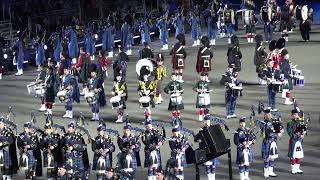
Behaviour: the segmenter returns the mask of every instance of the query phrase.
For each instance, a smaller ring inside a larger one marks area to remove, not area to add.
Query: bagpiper
[[[168,50],[169,46],[168,48],[168,34],[169,36],[167,28],[168,15],[169,11],[167,10],[160,18],[157,22],[157,26],[159,30],[160,34],[159,33],[159,38],[162,45],[161,51],[162,50]]]
[[[209,39],[207,36],[203,36],[201,39],[201,44],[202,42],[203,46],[199,48],[198,52],[197,57],[196,69],[197,73],[201,74],[201,73],[205,75],[206,77],[206,81],[209,81],[208,77],[210,72],[212,68],[212,62],[213,54],[210,48]]]
[[[31,134],[31,130],[32,126],[31,122],[28,122],[24,124],[24,132],[20,133],[17,140],[17,146],[19,150],[20,154],[20,163],[19,165],[22,170],[25,170],[26,179],[32,179],[32,177],[35,177],[35,167],[33,166],[36,166],[36,157],[34,153],[35,148],[36,150],[37,145],[37,141],[36,137]]]
[[[141,37],[141,44],[143,45],[144,43],[149,44],[150,44],[151,40],[150,35],[148,21],[147,23],[148,19],[148,16],[147,18],[142,20],[139,28],[140,33]]]
[[[168,110],[172,111],[172,116],[175,117],[180,117],[181,115],[181,114],[180,110],[184,109],[184,105],[182,99],[183,87],[181,82],[177,81],[177,77],[176,73],[172,73],[171,78],[172,81],[167,84],[164,89],[164,92],[168,94],[170,94],[170,101],[168,106]]]
[[[305,121],[300,117],[299,116],[298,111],[296,108],[291,111],[291,120],[287,123],[287,127],[286,129],[290,139],[289,140],[289,144],[288,157],[290,158],[291,168],[291,173],[294,174],[302,174],[303,172],[300,168],[301,163],[303,156],[304,158],[303,144],[303,140],[306,134],[306,127],[303,121]]]
[[[277,177],[277,174],[274,173],[275,160],[277,159],[279,155],[278,140],[282,135],[283,131],[284,133],[283,127],[281,123],[281,119],[274,119],[276,118],[272,116],[270,108],[268,108],[264,110],[265,115],[264,116],[264,125],[262,129],[263,137],[261,152],[262,153],[262,157],[264,161],[264,176],[265,178],[272,177]]]
[[[43,167],[47,168],[47,176],[48,180],[54,180],[58,175],[58,164],[62,162],[62,153],[60,145],[61,141],[61,136],[56,131],[55,133],[51,124],[47,123],[45,126],[44,136],[40,139],[40,146],[43,152],[43,156],[44,162]]]
[[[256,72],[258,75],[259,80],[259,84],[263,85],[266,84],[266,83],[263,78],[263,71],[265,67],[267,57],[267,53],[264,46],[262,46],[263,44],[263,36],[259,34],[255,36],[256,45],[254,57],[254,64],[256,67]]]
[[[239,128],[235,131],[234,138],[234,143],[237,147],[237,155],[236,162],[239,168],[240,178],[240,180],[249,180],[249,166],[252,161],[253,157],[253,153],[252,144],[254,143],[255,139],[254,135],[252,134],[250,129],[246,127],[246,119],[247,118],[243,117],[239,119]]]
[[[112,16],[109,14],[107,18],[107,22],[106,23],[104,27],[103,25],[102,36],[102,51],[108,53],[108,57],[112,58],[113,56],[113,50],[114,40],[112,35],[113,27],[114,24]]]
[[[2,175],[2,179],[5,180],[11,180],[13,174],[17,174],[16,173],[18,169],[18,164],[16,150],[16,144],[15,146],[16,139],[14,135],[14,132],[8,127],[6,127],[6,122],[5,117],[1,116],[0,119],[0,141],[1,139],[0,146],[0,172]]]
[[[184,67],[185,69],[186,61],[187,54],[185,50],[185,38],[184,34],[179,34],[175,37],[178,41],[174,46],[172,50],[171,49],[170,54],[172,57],[172,67],[174,71],[177,75],[177,80],[180,82],[185,82],[182,80],[183,72]]]
[[[145,108],[144,115],[146,118],[151,119],[151,108],[154,107],[155,107],[154,98],[154,93],[155,87],[154,82],[150,80],[150,70],[146,68],[145,69],[145,66],[140,69],[140,74],[138,88],[137,90],[140,97],[139,101],[140,103],[140,108]]]
[[[96,170],[97,172],[97,180],[101,180],[106,178],[107,169],[111,167],[112,167],[112,154],[115,150],[115,146],[112,141],[112,139],[105,134],[106,127],[104,125],[100,125],[97,127],[97,131],[98,135],[97,135],[92,143],[92,151],[94,152],[93,161],[93,165],[92,170]]]
[[[197,91],[196,108],[200,109],[198,111],[199,121],[203,121],[203,120],[205,116],[205,110],[210,108],[210,94],[211,90],[209,86],[209,84],[206,80],[206,75],[205,73],[201,73],[200,77],[200,81],[198,81],[193,87],[193,89],[196,93]]]
[[[62,145],[63,157],[65,167],[67,174],[72,175],[72,177],[77,178],[85,179],[86,177],[86,171],[88,170],[89,166],[88,156],[87,151],[87,146],[84,140],[84,139],[80,133],[76,131],[76,122],[72,121],[68,124],[68,126],[67,133],[65,134],[61,144]]]
[[[115,73],[116,75],[116,72],[120,72],[121,71],[122,78],[125,82],[127,76],[126,72],[127,72],[128,65],[126,64],[129,62],[129,58],[127,54],[124,52],[124,48],[121,46],[119,46],[119,53],[115,61],[116,62],[113,62],[114,79],[115,79],[114,81],[116,81]]]
[[[201,31],[200,27],[200,23],[199,10],[198,6],[197,6],[192,9],[194,10],[190,12],[191,19],[190,17],[189,23],[191,27],[191,38],[193,41],[193,45],[191,46],[200,46]]]
[[[165,77],[167,77],[167,70],[164,64],[164,59],[163,54],[159,53],[156,57],[156,61],[157,65],[154,71],[155,79],[154,77],[155,83],[154,81],[155,85],[155,104],[160,104],[165,100],[162,97],[162,82]]]
[[[112,103],[113,108],[117,109],[117,118],[116,123],[122,123],[123,121],[124,109],[126,109],[126,102],[128,98],[128,94],[127,85],[125,81],[125,80],[122,79],[122,75],[121,72],[117,71],[114,72],[115,79],[112,90],[111,95],[112,93],[113,98],[110,99],[111,105]]]

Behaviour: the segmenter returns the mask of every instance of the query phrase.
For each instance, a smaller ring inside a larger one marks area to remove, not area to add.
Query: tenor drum
[[[31,83],[26,86],[27,88],[28,94],[30,95],[34,95],[37,93],[35,92],[36,84],[35,83]]]
[[[173,106],[180,105],[182,104],[182,98],[181,94],[177,93],[174,93],[173,95],[172,93],[170,99]]]
[[[150,102],[151,100],[149,96],[142,96],[142,98],[141,96],[139,100],[140,104],[140,107],[147,108],[150,106]]]
[[[232,95],[235,97],[240,97],[242,89],[244,89],[240,86],[233,86],[232,89]]]
[[[245,10],[244,13],[244,23],[247,25],[251,25],[253,21],[253,11],[251,10]]]
[[[36,96],[43,96],[45,92],[45,90],[43,86],[42,85],[40,86],[36,86],[35,89]]]
[[[122,107],[121,98],[122,97],[117,96],[112,97],[110,100],[111,105],[112,103],[112,109],[122,108],[120,107]]]
[[[295,82],[296,86],[304,86],[305,81],[304,80],[304,76],[296,76],[296,78]]]
[[[283,83],[281,82],[274,82],[272,85],[273,91],[278,93],[282,93],[283,89]]]
[[[58,92],[57,95],[57,96],[61,103],[65,102],[67,98],[67,90],[62,90]]]
[[[210,94],[208,93],[204,93],[206,94],[199,94],[198,97],[198,102],[199,106],[206,106],[210,105]]]
[[[85,100],[86,99],[88,104],[92,104],[96,103],[96,100],[95,93],[91,91],[87,92],[86,91],[84,98],[85,96]]]

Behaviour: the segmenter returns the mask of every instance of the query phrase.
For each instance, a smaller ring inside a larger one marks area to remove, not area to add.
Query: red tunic
[[[201,72],[207,73],[211,71],[211,69],[212,65],[211,60],[213,56],[211,51],[208,48],[204,49],[206,47],[201,47],[198,52],[197,58],[196,71],[199,73],[203,73]],[[202,57],[205,56],[207,57]],[[205,62],[206,61],[208,62]]]
[[[171,49],[170,55],[172,55],[172,68],[175,70],[184,69],[186,64],[185,59],[186,61],[186,52],[184,48],[184,47],[177,43],[172,50]],[[179,57],[178,59],[177,54],[182,54],[183,58],[181,59],[183,59],[183,63],[179,65]]]
[[[270,59],[274,61],[274,65],[273,68],[279,70],[279,66],[281,57],[281,54],[274,51],[270,52],[269,51],[267,58],[268,59]]]

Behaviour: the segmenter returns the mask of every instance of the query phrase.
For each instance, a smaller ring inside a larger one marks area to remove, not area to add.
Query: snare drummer
[[[160,52],[156,57],[157,66],[156,67],[154,71],[155,73],[155,98],[154,98],[156,102],[155,104],[161,104],[163,101],[162,94],[162,85],[161,85],[164,78],[167,77],[167,70],[164,64],[164,58],[162,54]]]
[[[46,72],[47,71],[45,67],[43,66],[45,65],[40,65],[39,70],[40,68],[40,73],[39,73],[35,82],[33,83],[40,85],[45,82]],[[41,95],[41,106],[39,110],[39,111],[44,112],[42,111],[46,111],[46,107],[45,102],[44,95]]]
[[[245,7],[247,10],[245,12],[245,16],[246,16],[246,12],[248,13],[247,15],[248,17],[244,17],[247,39],[248,43],[253,43],[254,38],[255,34],[255,24],[257,20],[256,19],[254,12],[255,8],[255,4],[253,0],[245,0]]]
[[[292,75],[292,71],[289,58],[290,58],[288,51],[285,49],[284,48],[281,52],[281,59],[280,68],[281,74],[284,74],[284,79],[288,80],[288,84],[289,88],[290,91],[293,90],[292,78],[293,80],[294,76]]]
[[[65,104],[65,110],[66,112],[63,118],[68,118],[72,119],[73,117],[73,101],[75,101],[78,103],[80,103],[80,93],[77,80],[76,79],[72,74],[71,76],[71,71],[70,66],[66,65],[65,65],[63,70],[64,74],[62,77],[62,85],[61,90],[63,90],[67,91],[66,95]]]
[[[154,95],[155,86],[153,82],[153,81],[150,80],[150,70],[146,69],[145,66],[140,69],[140,79],[137,90],[140,97],[149,97],[150,99],[150,106],[148,107],[146,107],[144,114],[146,118],[151,119],[151,107],[155,107],[154,100],[153,101]]]
[[[204,94],[209,94],[211,90],[210,91],[209,84],[206,80],[206,73],[201,73],[200,80],[194,85],[193,90],[198,93],[197,94],[196,107],[197,108],[198,108],[199,121],[203,121],[205,115],[204,111],[206,110],[204,109],[210,108],[210,104],[206,105],[202,104],[200,104],[199,99],[200,99],[199,95]],[[205,98],[210,98],[210,96],[206,97],[205,95]],[[210,102],[210,99],[209,100]]]
[[[239,168],[240,178],[240,180],[249,180],[249,166],[252,161],[253,157],[253,152],[252,145],[255,139],[255,138],[250,132],[249,134],[250,129],[246,127],[246,117],[242,117],[239,121],[239,128],[235,131],[234,136],[234,143],[237,147],[237,155],[236,162]]]
[[[44,94],[46,106],[47,112],[44,114],[48,115],[52,115],[52,112],[53,104],[55,101],[55,87],[56,89],[55,83],[59,80],[56,80],[56,76],[55,76],[53,71],[53,67],[52,66],[47,68],[47,71],[44,83],[45,85],[45,92]]]
[[[267,62],[267,67],[264,71],[264,77],[266,77],[268,84],[268,103],[270,108],[271,106],[272,111],[277,111],[276,106],[276,97],[277,89],[274,88],[276,87],[275,84],[276,82],[280,82],[280,71],[274,68],[274,61],[270,59]]]
[[[106,104],[106,102],[103,84],[103,80],[101,77],[97,77],[97,67],[95,64],[91,64],[90,69],[90,77],[88,86],[89,92],[94,92],[94,95],[96,99],[90,106],[91,106],[91,110],[93,115],[91,120],[93,121],[97,121],[100,120],[99,115],[99,113],[100,107],[104,107]]]
[[[114,74],[116,80],[113,85],[112,92],[111,91],[112,96],[118,96],[121,98],[120,102],[121,106],[117,109],[117,118],[116,123],[122,123],[123,121],[124,109],[126,109],[126,102],[128,98],[127,90],[127,86],[126,82],[122,79],[122,73],[118,71],[115,71]]]
[[[203,73],[206,77],[206,81],[209,81],[208,77],[212,67],[212,62],[213,54],[210,48],[210,44],[209,39],[207,36],[203,36],[201,39],[201,44],[202,42],[203,46],[199,48],[198,52],[197,59],[196,67],[197,73]]]
[[[182,85],[183,84],[178,81],[177,80],[177,75],[176,73],[172,73],[171,80],[172,78],[172,81],[168,83],[164,89],[164,92],[171,95],[175,95],[179,96],[175,98],[181,97],[181,102],[172,103],[172,98],[170,98],[169,107],[168,105],[168,110],[172,111],[172,116],[173,116],[177,115],[180,119],[180,110],[184,109],[184,105],[182,101],[181,93],[183,93],[183,89],[184,90]]]
[[[172,55],[172,67],[177,77],[177,81],[181,82],[181,83],[185,82],[182,79],[183,71],[184,67],[185,69],[186,61],[187,54],[185,50],[185,38],[184,34],[178,34],[176,38],[178,41],[174,46],[170,52],[170,55]]]

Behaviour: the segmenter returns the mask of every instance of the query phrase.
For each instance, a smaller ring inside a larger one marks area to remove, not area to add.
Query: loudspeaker
[[[198,132],[200,133],[198,134],[200,138],[202,143],[200,143],[200,149],[204,149],[210,154],[223,154],[227,152],[230,147],[230,141],[227,140],[222,130],[220,125],[214,125],[204,129]]]

